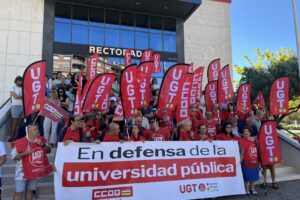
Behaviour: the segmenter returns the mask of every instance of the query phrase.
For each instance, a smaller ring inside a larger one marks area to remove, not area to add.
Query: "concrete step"
[[[44,195],[42,195],[38,194],[39,197],[38,200],[55,200],[55,198],[54,194]],[[12,197],[4,197],[6,198],[2,198],[2,200],[12,200]],[[23,198],[24,200],[24,197]]]
[[[280,182],[287,181],[296,180],[300,179],[300,173],[299,169],[297,169],[293,167],[281,165],[275,167],[276,178],[276,182]],[[270,171],[271,170],[267,170],[267,183],[271,183],[272,181]],[[260,175],[260,180],[258,181],[259,185],[261,183],[263,183],[263,177],[261,173]]]
[[[15,183],[15,174],[3,174],[2,178],[1,179],[2,183],[2,187],[12,185],[16,184]],[[49,174],[51,175],[46,176],[39,180],[40,183],[51,182],[55,181],[54,180],[53,174]]]
[[[54,194],[54,186],[53,182],[48,182],[46,183],[39,183],[38,186],[38,194],[41,195],[49,195]],[[15,185],[10,185],[3,187],[4,191],[2,193],[2,197],[5,198],[12,198],[13,195],[15,191]],[[42,200],[41,197],[40,199]]]

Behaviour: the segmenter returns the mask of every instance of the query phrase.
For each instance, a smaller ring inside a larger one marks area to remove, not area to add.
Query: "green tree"
[[[298,69],[298,63],[297,59],[294,55],[292,50],[284,48],[274,54],[269,50],[262,52],[259,48],[255,49],[256,55],[256,61],[251,60],[248,56],[244,56],[244,58],[248,63],[244,66],[234,65],[235,70],[241,77],[238,86],[244,83],[248,83],[252,84],[251,96],[252,102],[260,90],[265,98],[267,109],[269,106],[269,94],[271,87],[273,81],[278,78],[284,76],[289,77],[290,81],[290,90],[289,94],[290,106],[289,114],[276,117],[277,122],[280,122],[287,116],[300,110],[300,81]]]

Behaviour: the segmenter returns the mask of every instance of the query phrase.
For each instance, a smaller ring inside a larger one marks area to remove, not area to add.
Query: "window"
[[[95,8],[90,8],[90,13],[89,20],[91,25],[98,26],[104,26],[104,10]]]
[[[147,49],[149,48],[149,44],[148,44],[149,42],[148,33],[140,32],[136,32],[135,35],[135,48],[138,49]]]
[[[164,33],[169,34],[176,35],[176,19],[170,18],[164,18]]]
[[[53,58],[55,60],[59,60],[59,56],[58,55],[54,55]]]
[[[90,27],[89,28],[89,44],[98,45],[104,45],[104,28]]]
[[[119,45],[119,30],[111,29],[105,29],[105,36],[106,34],[105,41],[105,45],[107,46],[114,47],[118,47]]]
[[[114,11],[106,11],[106,25],[105,25],[106,27],[115,28],[119,28],[119,14],[121,13]]]
[[[70,56],[64,56],[63,59],[66,60],[70,60]]]
[[[150,19],[150,32],[158,33],[162,33],[162,19],[161,17],[151,16]]]
[[[88,42],[88,28],[87,26],[77,25],[72,25],[72,43],[83,44],[87,44]]]
[[[170,35],[164,35],[164,51],[171,52],[176,52],[176,36]]]
[[[59,3],[56,3],[55,8],[55,21],[64,22],[70,22],[71,16],[71,5]]]
[[[60,42],[66,42],[70,43],[71,41],[71,24],[62,23],[56,22],[55,24],[54,39],[55,41]]]
[[[78,6],[73,6],[73,23],[80,24],[88,24],[88,7]]]
[[[52,66],[56,69],[60,69],[60,65],[59,64],[55,64]]]
[[[148,32],[149,27],[149,23],[148,16],[144,15],[136,15],[136,30],[142,31],[146,31]]]
[[[121,30],[121,47],[124,48],[134,48],[134,33],[133,31]]]
[[[162,45],[162,36],[163,35],[159,34],[150,33],[150,48],[151,48],[155,51],[161,51],[163,50]]]
[[[65,69],[70,69],[70,64],[64,64],[63,67]]]
[[[121,22],[122,28],[132,30],[134,29],[134,14],[128,13],[121,13]]]

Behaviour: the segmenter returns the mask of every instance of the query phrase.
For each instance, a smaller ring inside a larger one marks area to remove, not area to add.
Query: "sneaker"
[[[256,190],[252,190],[249,192],[253,195],[257,195],[258,194]]]
[[[279,189],[278,185],[276,184],[278,183],[272,183],[272,188],[275,189]]]
[[[260,185],[260,186],[262,189],[266,189],[267,188],[267,184],[265,182]]]

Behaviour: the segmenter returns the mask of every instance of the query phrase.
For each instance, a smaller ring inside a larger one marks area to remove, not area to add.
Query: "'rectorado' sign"
[[[125,53],[127,49],[125,48],[106,47],[104,46],[89,46],[89,52],[90,54],[94,54],[96,53],[102,55],[111,56],[120,57],[124,57]],[[132,57],[139,58],[142,56],[142,52],[143,51],[139,50],[132,49],[131,53]]]

